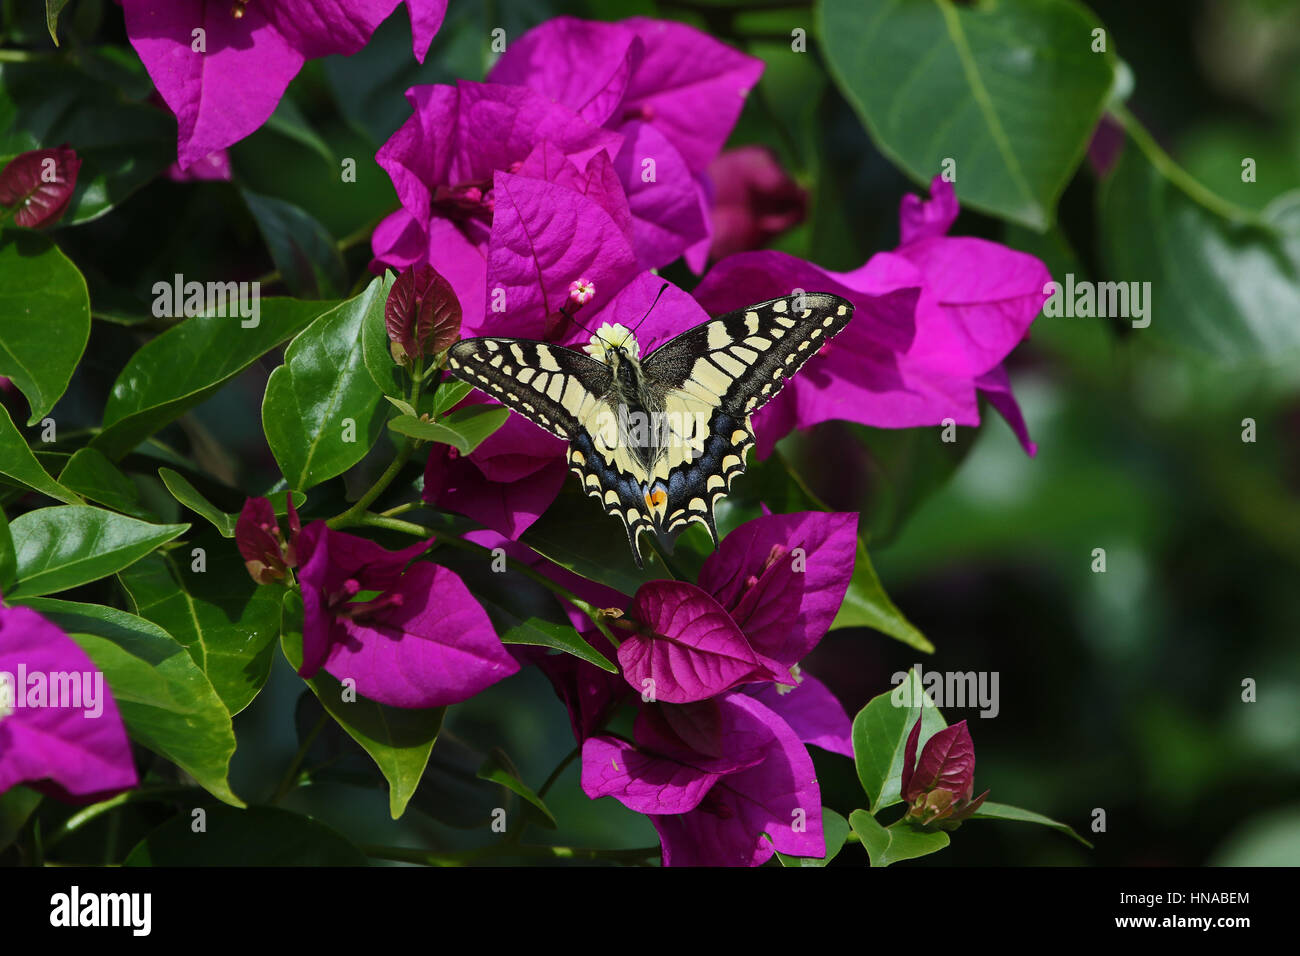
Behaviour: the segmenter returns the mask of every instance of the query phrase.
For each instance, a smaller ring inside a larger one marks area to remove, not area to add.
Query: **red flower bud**
[[[902,797],[909,807],[907,817],[923,824],[937,823],[946,828],[957,824],[971,816],[985,800],[988,790],[972,801],[975,757],[971,736],[964,720],[933,735],[927,742],[918,761],[916,755],[921,723],[919,718],[907,738],[901,781]]]
[[[407,270],[398,277],[389,294],[385,308],[385,323],[392,345],[393,359],[399,363],[444,351],[459,338],[462,315],[461,305],[450,283],[429,265],[420,265]]]
[[[287,496],[287,503],[290,533],[287,540],[283,537],[269,499],[259,497],[247,499],[236,523],[234,539],[252,579],[260,585],[285,579],[287,569],[297,567],[296,542],[301,526],[290,492]]]
[[[30,151],[17,155],[0,173],[0,206],[13,210],[14,223],[29,228],[40,228],[56,222],[66,211],[74,190],[81,161],[72,148],[65,144],[57,148]]]

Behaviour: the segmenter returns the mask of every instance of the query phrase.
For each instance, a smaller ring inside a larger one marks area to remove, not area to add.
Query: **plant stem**
[[[1275,233],[1276,227],[1262,219],[1257,213],[1231,203],[1205,187],[1177,164],[1157,142],[1147,129],[1122,104],[1111,107],[1109,111],[1160,174],[1170,181],[1195,201],[1213,213],[1236,222],[1244,222]]]
[[[574,748],[563,758],[537,792],[539,799],[543,798],[569,765],[581,755],[581,745]]]
[[[385,471],[367,491],[348,509],[327,521],[327,526],[336,530],[347,525],[359,523],[358,519],[368,513],[369,505],[383,493],[406,464],[414,450],[414,442],[408,438],[403,443],[398,453]]]
[[[610,861],[646,865],[647,861],[661,854],[659,846],[630,849],[605,849],[536,845],[497,845],[465,851],[433,852],[403,847],[367,845],[361,848],[366,855],[374,858],[432,866],[460,866],[494,858],[517,856],[560,860]]]
[[[271,804],[278,804],[288,793],[294,789],[301,765],[315,740],[327,724],[329,717],[328,713],[323,713],[313,728],[303,740],[291,763],[276,789],[271,799]]]

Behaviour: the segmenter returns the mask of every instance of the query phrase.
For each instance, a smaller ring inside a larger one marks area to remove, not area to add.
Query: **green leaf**
[[[228,778],[230,760],[237,746],[229,712],[202,671],[183,647],[159,626],[136,615],[99,605],[38,598],[20,602],[43,615],[71,635],[105,676],[132,739],[179,766],[216,798],[240,808],[245,804],[230,790]]]
[[[189,529],[189,524],[161,525],[149,523],[90,506],[63,505],[35,510],[16,518],[10,526],[17,555],[18,581],[7,597],[30,597],[62,591],[108,576],[139,561],[160,545],[172,540]]]
[[[490,781],[504,787],[519,796],[534,808],[540,816],[537,821],[549,829],[556,829],[558,825],[553,815],[539,796],[519,779],[518,771],[510,763],[503,751],[496,748],[476,773],[479,778]]]
[[[1179,348],[1229,362],[1277,362],[1300,349],[1300,233],[1300,192],[1285,193],[1260,216],[1238,213],[1181,174],[1175,183],[1150,161],[1144,148],[1168,162],[1141,130],[1139,143],[1130,138],[1115,169],[1100,187],[1098,203],[1101,247],[1109,278],[1124,280],[1119,286],[1132,292],[1137,279],[1147,284],[1143,297],[1149,328],[1136,330],[1135,335],[1151,336]],[[1060,322],[1088,321],[1066,317],[1053,320]]]
[[[934,645],[906,619],[885,592],[863,542],[859,536],[853,575],[843,602],[830,629],[863,626],[871,627],[925,653],[934,653]]]
[[[0,594],[6,593],[17,576],[17,566],[16,553],[7,518],[0,509]]]
[[[840,852],[850,832],[850,825],[844,817],[829,808],[823,807],[822,816],[826,847],[826,855],[821,858],[802,857],[792,856],[779,852],[775,854],[783,866],[790,867],[806,866],[823,867],[829,864]]]
[[[877,548],[894,540],[912,514],[932,495],[941,489],[962,464],[975,444],[971,439],[950,443],[937,440],[935,431],[921,428],[899,429],[870,428],[851,423],[849,429],[870,453],[872,466],[870,497],[858,504],[869,539]]]
[[[0,473],[49,497],[71,504],[81,503],[80,497],[51,478],[38,461],[4,407],[0,404]]]
[[[168,112],[144,101],[133,101],[121,87],[85,69],[71,58],[61,56],[37,61],[0,63],[0,168],[20,152],[70,143],[82,161],[74,194],[61,224],[80,224],[103,215],[160,174],[176,159],[176,121]],[[93,50],[78,51],[77,59],[88,64],[98,59]],[[138,62],[132,65],[147,84],[147,78]]]
[[[904,762],[906,739],[918,719],[923,720],[918,745],[918,754],[930,736],[947,725],[944,719],[926,693],[916,670],[911,669],[902,683],[872,699],[855,717],[851,728],[856,771],[874,813],[901,801],[901,775]]]
[[[315,131],[291,97],[286,96],[279,102],[265,126],[309,148],[323,159],[328,166],[335,167],[339,165],[334,153],[329,146]]]
[[[1032,823],[1050,827],[1071,837],[1090,849],[1094,846],[1081,836],[1070,826],[1034,812],[1008,805],[986,801],[969,819],[981,819],[1005,820]]]
[[[38,792],[22,786],[15,786],[0,795],[0,852],[12,844],[42,801],[42,795]]]
[[[116,510],[142,518],[149,518],[148,514],[141,506],[137,490],[131,480],[101,453],[96,448],[86,447],[74,452],[62,469],[58,480],[63,486],[82,495],[88,499]]]
[[[382,392],[391,399],[404,400],[406,393],[400,366],[395,363],[391,352],[385,317],[385,311],[383,307],[367,313],[362,326],[362,353],[365,366],[372,379]],[[395,278],[385,274],[384,303]]]
[[[27,425],[37,424],[49,412],[66,389],[88,341],[91,322],[88,291],[81,273],[48,238],[37,233],[12,228],[0,230],[0,374],[11,378],[27,399],[32,411]]]
[[[299,207],[282,200],[242,190],[241,193],[263,236],[275,265],[288,289],[295,297],[312,299],[337,298],[345,293],[347,285],[346,269],[334,239],[319,222]]]
[[[1070,0],[1009,0],[961,7],[947,0],[824,0],[818,5],[821,37],[830,72],[882,152],[917,181],[928,184],[947,158],[955,160],[955,186],[962,203],[1040,230],[1052,224],[1058,199],[1082,157],[1114,81],[1114,52],[1092,53],[1092,31],[1101,25],[1089,11]]]
[[[279,610],[283,589],[277,585],[256,585],[250,578],[236,549],[223,539],[212,537],[210,532],[189,542],[204,549],[205,571],[193,571],[192,547],[177,553],[152,555],[118,575],[136,614],[160,626],[189,652],[232,715],[239,713],[253,700],[268,678],[279,628]]]
[[[181,504],[212,524],[221,537],[234,538],[238,515],[223,511],[211,502],[185,477],[172,469],[162,467],[158,473],[169,493]],[[275,515],[283,516],[287,514],[287,492],[282,491],[265,496],[271,501]],[[306,494],[294,491],[294,505],[299,508],[306,502]]]
[[[348,700],[344,699],[344,687],[339,681],[322,669],[306,682],[323,707],[375,762],[389,784],[390,812],[393,819],[400,818],[420,782],[441,727],[446,708],[414,709],[389,707],[350,693]],[[297,670],[302,664],[302,603],[300,595],[291,591],[284,599],[281,647],[290,664]]]
[[[939,851],[949,845],[950,840],[947,832],[942,830],[928,831],[915,828],[902,820],[888,827],[882,827],[871,814],[864,810],[854,810],[849,817],[849,823],[867,851],[873,867],[885,867],[899,861],[917,858]]]
[[[180,503],[211,523],[223,538],[234,538],[237,517],[222,511],[210,502],[185,478],[177,472],[168,468],[160,468],[158,473],[169,493]]]
[[[521,540],[548,559],[589,580],[597,581],[631,597],[642,583],[673,576],[663,568],[656,553],[644,553],[645,569],[636,569],[624,529],[617,520],[605,514],[599,504],[573,487],[568,481],[551,507],[524,533]]]
[[[205,829],[201,832],[193,832],[191,812],[182,812],[155,829],[132,849],[124,862],[126,866],[180,867],[215,866],[365,866],[368,861],[358,848],[335,830],[315,820],[275,807],[253,807],[243,811],[219,805],[204,809]]]
[[[510,415],[509,409],[500,406],[484,405],[474,405],[459,410],[437,422],[424,421],[409,415],[400,416],[388,422],[388,427],[395,432],[424,441],[436,442],[455,446],[462,455],[468,455],[486,438],[502,426]]]
[[[46,22],[51,39],[57,47],[59,44],[57,33],[58,19],[61,12],[69,0],[46,0]]]
[[[584,641],[562,612],[553,594],[538,583],[513,571],[495,572],[481,560],[456,560],[462,556],[448,555],[449,565],[461,578],[487,613],[502,643],[551,647],[584,660],[611,673],[618,673],[618,668],[603,655]]]
[[[90,443],[114,461],[121,458],[144,439],[195,406],[260,357],[338,306],[327,302],[304,302],[292,299],[269,299],[261,301],[258,325],[245,329],[239,317],[193,317],[148,342],[133,355],[115,382],[105,409],[104,430]]]
[[[431,415],[441,416],[460,402],[472,391],[472,386],[465,382],[455,379],[448,378],[441,382],[431,398],[431,405],[428,410]]]
[[[289,486],[303,491],[338,475],[362,459],[382,433],[381,393],[362,361],[361,330],[368,314],[384,307],[387,283],[376,277],[363,293],[317,320],[294,340],[286,352],[285,363],[274,371],[268,381],[262,405],[262,425],[272,451]]]

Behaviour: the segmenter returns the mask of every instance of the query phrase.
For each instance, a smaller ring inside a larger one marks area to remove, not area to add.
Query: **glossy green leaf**
[[[1041,230],[1053,222],[1057,200],[1083,156],[1113,82],[1114,51],[1093,52],[1093,30],[1101,25],[1085,7],[1070,0],[1008,0],[966,7],[947,0],[823,0],[818,6],[822,42],[832,77],[857,112],[881,151],[919,182],[928,184],[948,159],[955,160],[955,187],[962,203]]]
[[[183,647],[159,626],[133,614],[99,605],[38,598],[22,602],[70,634],[104,674],[131,738],[180,767],[217,798],[238,807],[245,804],[230,790],[228,778],[230,760],[237,746],[229,713],[203,672]]]
[[[384,309],[381,308],[367,313],[362,326],[362,351],[363,361],[372,379],[385,395],[395,399],[404,399],[406,392],[403,383],[405,378],[401,368],[394,361],[390,348],[390,340],[387,332]],[[396,278],[385,275],[384,303],[393,283],[388,280]]]
[[[283,589],[277,585],[256,585],[250,578],[234,545],[209,533],[187,542],[187,547],[168,554],[154,554],[118,575],[136,614],[160,626],[190,653],[232,715],[244,709],[261,689],[269,675],[279,623],[279,609]],[[195,571],[194,547],[202,548],[205,571]]]
[[[61,224],[76,224],[99,218],[167,169],[176,160],[176,121],[167,111],[144,101],[132,101],[119,86],[82,67],[97,58],[92,50],[82,49],[75,58],[63,56],[22,62],[0,62],[0,168],[18,153],[70,143],[81,160],[75,192]],[[138,60],[132,67],[148,83]]]
[[[51,478],[38,461],[4,407],[0,404],[0,473],[43,494],[69,504],[81,503],[80,497]]]
[[[503,752],[495,750],[477,771],[478,778],[490,781],[506,788],[526,801],[537,813],[536,820],[549,829],[555,829],[558,825],[553,815],[542,799],[519,778],[518,772],[508,760]]]
[[[11,379],[28,400],[31,410],[28,425],[40,422],[64,392],[86,346],[91,325],[88,293],[84,277],[51,240],[40,234],[14,228],[0,229],[0,374]]]
[[[402,816],[423,775],[442,724],[446,708],[412,709],[389,707],[350,693],[346,701],[342,683],[322,669],[306,682],[323,707],[375,762],[389,784],[390,812],[394,820]],[[302,598],[295,592],[287,595],[284,601],[281,646],[288,661],[296,670],[302,663]]]
[[[15,519],[10,526],[17,555],[17,582],[8,597],[30,597],[62,591],[108,576],[139,561],[160,545],[177,537],[189,528],[189,524],[157,525],[89,506],[61,505],[28,512]]]
[[[947,724],[926,693],[916,669],[908,671],[906,679],[890,690],[875,697],[856,715],[852,727],[852,738],[856,771],[874,813],[901,801],[901,775],[904,762],[906,739],[918,719],[923,720],[917,754],[931,736]]]
[[[74,452],[61,471],[58,481],[65,487],[93,501],[119,511],[146,519],[148,515],[141,506],[138,493],[132,481],[97,449],[86,446]]]
[[[849,823],[868,853],[872,867],[885,867],[897,862],[929,855],[948,846],[950,842],[949,834],[942,830],[927,831],[916,828],[901,820],[888,827],[881,826],[871,814],[864,810],[855,810],[850,814]]]
[[[388,423],[388,427],[397,433],[422,440],[455,446],[462,455],[469,454],[488,436],[502,426],[510,414],[508,409],[499,406],[477,405],[462,409],[437,422],[430,422],[408,415],[399,416]]]
[[[1060,317],[1057,322],[1109,321],[1149,323],[1149,327],[1135,329],[1134,335],[1162,340],[1184,350],[1231,362],[1278,362],[1300,350],[1300,208],[1300,192],[1282,195],[1259,216],[1230,215],[1226,205],[1197,186],[1195,197],[1156,168],[1137,143],[1129,139],[1115,168],[1099,189],[1100,242],[1107,268],[1105,279],[1118,281],[1130,294],[1144,288],[1145,318],[1094,320]],[[1077,306],[1066,315],[1079,315]]]
[[[1037,813],[1008,805],[986,801],[969,819],[973,820],[986,819],[1033,823],[1053,828],[1091,849],[1093,845],[1081,836],[1070,826]]]
[[[211,523],[224,538],[234,538],[237,517],[222,511],[210,502],[184,477],[172,469],[160,468],[159,475],[168,491],[177,501]]]
[[[822,812],[823,829],[826,846],[826,855],[821,858],[791,856],[780,852],[775,854],[782,865],[788,867],[798,867],[802,866],[823,867],[827,865],[839,854],[851,830],[849,823],[844,817],[829,808],[823,807]]]
[[[314,299],[339,297],[346,292],[347,272],[334,239],[319,222],[299,207],[283,200],[243,190],[242,195],[260,230],[276,267],[287,288],[295,297]]]
[[[327,302],[304,302],[292,299],[262,299],[257,326],[245,329],[239,316],[190,318],[147,343],[134,354],[117,378],[105,408],[104,429],[91,443],[108,457],[116,461],[150,435],[195,406],[262,355],[282,343],[336,306]]]
[[[364,866],[368,862],[360,850],[335,830],[313,819],[275,807],[260,806],[242,810],[218,805],[204,809],[205,827],[200,833],[193,830],[191,812],[182,812],[157,828],[135,846],[123,863],[127,866],[181,867],[220,866]]]
[[[7,518],[2,510],[0,510],[0,595],[8,591],[17,574],[17,566],[16,553]]]
[[[863,542],[859,537],[853,575],[843,602],[830,629],[864,626],[871,627],[925,653],[933,653],[934,645],[908,621],[885,592]]]
[[[363,293],[323,316],[298,336],[286,351],[284,364],[271,373],[262,404],[262,421],[267,440],[289,486],[303,491],[340,474],[362,459],[382,433],[381,391],[363,364],[361,331],[368,313],[383,310],[386,293],[385,281],[375,278]]]
[[[429,413],[440,417],[460,402],[473,390],[472,386],[465,382],[455,379],[446,379],[439,384],[430,401]]]

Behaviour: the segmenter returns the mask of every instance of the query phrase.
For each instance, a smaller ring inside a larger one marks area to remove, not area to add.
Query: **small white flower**
[[[602,323],[601,327],[592,337],[589,345],[584,346],[584,352],[601,361],[607,361],[606,351],[613,346],[621,346],[633,359],[639,359],[639,345],[633,335],[631,330],[619,323],[612,324]]]

